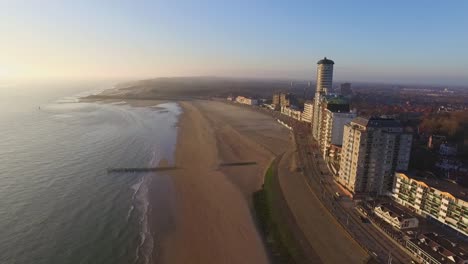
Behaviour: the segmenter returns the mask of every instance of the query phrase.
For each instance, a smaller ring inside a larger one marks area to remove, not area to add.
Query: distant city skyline
[[[321,1],[297,1],[293,3],[265,1],[238,1],[229,3],[216,1],[88,1],[30,1],[1,1],[0,6],[0,29],[3,37],[0,43],[0,80],[49,79],[101,79],[105,78],[138,79],[168,76],[197,76],[201,75],[230,77],[283,78],[316,80],[316,61],[326,56],[335,61],[335,81],[454,85],[468,85],[468,35],[464,34],[468,25],[468,1],[435,2],[417,1],[394,1],[381,3],[373,1],[347,1],[330,3]]]

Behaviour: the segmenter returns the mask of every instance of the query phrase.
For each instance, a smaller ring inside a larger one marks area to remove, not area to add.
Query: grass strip
[[[281,219],[281,212],[275,208],[275,202],[278,198],[275,189],[280,186],[275,186],[274,172],[273,163],[272,163],[266,173],[264,183],[261,190],[254,193],[253,196],[254,207],[258,223],[266,244],[271,253],[274,263],[297,263],[295,259],[300,255],[299,251],[295,245],[296,243],[290,230],[286,224]]]

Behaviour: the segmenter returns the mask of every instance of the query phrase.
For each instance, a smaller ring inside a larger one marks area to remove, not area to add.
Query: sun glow
[[[11,70],[6,68],[6,67],[0,65],[0,79],[5,79],[13,77],[11,76],[13,75]]]

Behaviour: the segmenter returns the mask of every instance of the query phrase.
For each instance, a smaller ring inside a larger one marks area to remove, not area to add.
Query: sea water
[[[86,84],[21,85],[9,84],[0,86],[0,263],[42,264],[105,263],[113,264],[150,263],[154,244],[158,242],[149,222],[149,213],[151,202],[148,198],[150,182],[156,180],[163,190],[170,188],[171,181],[165,175],[154,173],[108,173],[106,168],[119,167],[148,167],[157,165],[162,159],[172,161],[176,140],[176,124],[180,109],[175,103],[160,104],[156,107],[133,107],[121,101],[110,104],[80,102],[78,97],[110,87],[109,86]],[[157,215],[167,212],[152,212]]]

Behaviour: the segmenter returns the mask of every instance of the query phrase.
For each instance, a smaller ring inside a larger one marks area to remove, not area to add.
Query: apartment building
[[[402,173],[395,173],[394,183],[392,196],[395,201],[421,215],[426,217],[430,217],[449,226],[454,229],[468,236],[468,189],[450,181],[434,179],[429,179],[417,180]]]
[[[242,96],[237,96],[235,101],[238,103],[250,105],[258,105],[258,101],[255,99],[250,98]]]
[[[301,115],[301,117],[302,121],[310,123],[312,122],[313,108],[313,102],[311,101],[306,101],[304,104],[304,109]]]
[[[273,98],[272,103],[275,107],[276,110],[279,110],[284,106],[288,107],[292,105],[295,100],[295,98],[292,94],[283,92],[281,92],[273,94]]]
[[[288,106],[282,106],[281,109],[281,113],[297,120],[301,121],[302,116],[302,112],[298,109],[296,107],[292,106],[286,107]]]
[[[357,117],[344,126],[343,137],[343,141],[338,179],[341,184],[354,194],[373,194],[380,195],[390,193],[392,189],[394,175],[395,171],[407,171],[411,149],[412,139],[411,134],[403,133],[403,129],[398,121],[393,119],[377,118],[367,118]]]
[[[341,146],[343,142],[343,136],[344,126],[355,118],[357,114],[349,112],[349,105],[348,101],[341,97],[332,96],[328,96],[323,99],[322,107],[321,122],[320,131],[318,139],[321,152],[324,158],[327,158],[330,154],[330,149],[332,145]]]

